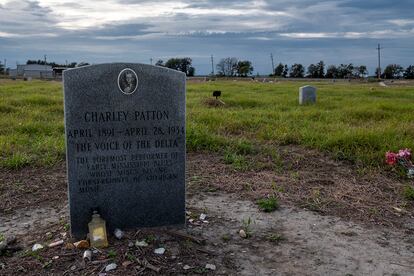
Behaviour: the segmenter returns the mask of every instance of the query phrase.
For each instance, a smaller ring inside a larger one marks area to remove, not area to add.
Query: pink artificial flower
[[[386,157],[386,163],[389,165],[395,165],[397,162],[397,154],[389,151],[388,152],[387,151],[385,155]]]
[[[397,155],[398,158],[409,160],[411,159],[411,150],[409,149],[402,149],[401,151],[400,149]]]

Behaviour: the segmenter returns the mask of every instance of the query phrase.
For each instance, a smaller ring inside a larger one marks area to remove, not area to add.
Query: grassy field
[[[359,84],[321,82],[311,84],[318,88],[318,105],[298,106],[298,88],[306,83],[294,82],[268,83],[218,81],[214,82],[188,83],[187,99],[187,144],[190,151],[204,150],[222,153],[227,162],[243,167],[244,155],[267,152],[276,145],[294,144],[329,152],[336,158],[359,163],[367,167],[374,167],[383,165],[384,153],[388,150],[397,150],[401,148],[414,148],[414,86],[379,87],[377,83]],[[64,159],[64,135],[62,93],[61,83],[36,81],[29,82],[1,80],[0,88],[0,167],[17,168],[30,164],[44,166],[52,165]],[[208,100],[214,90],[222,90],[225,106],[215,107]]]

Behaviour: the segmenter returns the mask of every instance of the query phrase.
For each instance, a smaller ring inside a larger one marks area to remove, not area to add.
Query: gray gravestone
[[[63,71],[67,166],[71,227],[72,233],[79,238],[87,234],[87,223],[91,220],[92,210],[97,210],[106,221],[108,230],[112,232],[115,228],[127,229],[137,227],[147,227],[171,225],[184,225],[185,219],[185,74],[174,70],[141,64],[116,63],[89,66]]]
[[[316,103],[316,93],[317,89],[315,87],[309,86],[304,86],[299,89],[299,103],[300,105],[312,103]]]

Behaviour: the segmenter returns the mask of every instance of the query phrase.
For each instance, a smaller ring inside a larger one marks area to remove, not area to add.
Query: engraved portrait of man
[[[137,88],[138,80],[136,73],[131,69],[127,68],[123,70],[119,73],[118,80],[118,85],[120,90],[125,94],[130,94],[134,93]]]

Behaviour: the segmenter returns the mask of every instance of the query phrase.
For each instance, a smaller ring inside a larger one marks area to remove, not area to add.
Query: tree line
[[[366,65],[355,65],[351,63],[347,64],[333,65],[326,66],[323,60],[315,64],[311,64],[306,68],[301,63],[296,63],[290,66],[286,64],[280,63],[274,68],[274,72],[269,76],[273,77],[294,78],[326,78],[333,79],[356,78],[367,78],[369,73]],[[217,70],[216,76],[221,77],[245,77],[252,76],[254,69],[251,61],[247,60],[241,60],[235,57],[222,58],[215,66]],[[188,76],[195,76],[195,69],[192,63],[192,59],[188,57],[182,58],[170,58],[165,62],[160,59],[154,65],[165,67],[183,72]],[[402,78],[409,79],[414,79],[414,64],[404,68],[398,64],[389,64],[381,73],[381,78],[386,79],[398,79]],[[46,62],[43,60],[27,60],[26,64],[34,64],[49,65],[53,67],[66,67],[71,68],[84,66],[90,64],[85,62],[65,64],[60,64],[53,62]],[[0,73],[4,71],[4,66],[0,63]],[[374,75],[378,77],[378,67]]]
[[[271,76],[289,78],[336,78],[340,79],[347,78],[367,78],[369,73],[365,65],[344,64],[336,65],[329,65],[328,68],[322,60],[318,64],[310,64],[305,73],[305,67],[301,64],[294,63],[291,67],[285,64],[279,63]],[[410,65],[405,70],[401,65],[395,64],[389,64],[381,74],[381,78],[386,79],[400,79],[398,78],[414,79],[414,66]],[[378,76],[378,68],[375,75]]]

